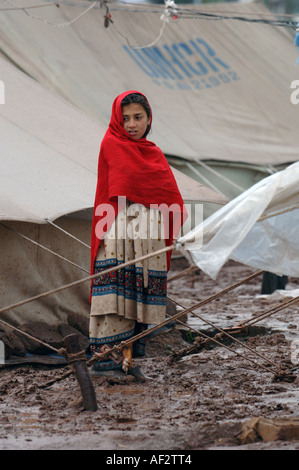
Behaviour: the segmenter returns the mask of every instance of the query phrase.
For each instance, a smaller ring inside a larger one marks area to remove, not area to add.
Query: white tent
[[[2,307],[63,285],[86,276],[89,271],[91,218],[96,182],[98,153],[101,139],[106,129],[103,125],[49,91],[5,60],[0,58],[1,77],[5,85],[5,104],[0,105],[0,156],[1,162],[0,185],[0,243],[1,266],[0,298]],[[56,295],[2,314],[1,318],[17,323],[47,318],[48,324],[64,321],[69,312],[85,314],[89,313],[89,283],[85,283],[78,288],[64,291]],[[173,170],[185,200],[209,201],[221,204],[226,202],[224,198],[178,171]]]
[[[52,2],[35,9],[15,9],[0,11],[0,47],[8,58],[30,75],[103,123],[107,123],[113,98],[125,89],[139,89],[148,96],[154,111],[154,129],[155,141],[169,157],[171,164],[202,182],[207,178],[228,197],[232,198],[264,176],[297,160],[299,147],[299,117],[296,106],[290,100],[291,91],[290,86],[296,75],[297,50],[293,44],[294,31],[287,27],[221,18],[238,16],[249,19],[271,20],[274,16],[259,3],[242,4],[238,3],[199,5],[178,5],[177,19],[164,24],[160,18],[165,5],[107,3],[101,7],[100,2],[82,2],[64,2],[58,7]],[[105,5],[109,7],[112,21],[107,29],[104,25]],[[221,178],[202,165],[203,161],[221,173]],[[14,0],[14,6],[22,8],[24,2],[20,0]],[[199,17],[199,13],[213,14],[217,17]],[[35,0],[28,0],[25,6],[36,5]],[[227,182],[223,177],[234,180],[234,185]]]
[[[195,264],[215,280],[224,263],[231,259],[256,268],[271,272],[275,274],[299,277],[299,241],[298,237],[299,217],[299,163],[294,163],[285,169],[264,179],[219,210],[199,225],[191,232],[178,240],[190,251]]]
[[[1,173],[0,200],[0,219],[19,220],[43,223],[48,219],[53,220],[61,215],[92,207],[96,184],[97,162],[100,143],[109,121],[104,125],[88,116],[51,92],[46,90],[6,61],[0,58],[0,69],[5,85],[6,103],[0,107],[0,121],[1,137],[0,146],[3,165]],[[185,200],[210,201],[223,203],[227,201],[214,192],[174,170],[180,188]]]
[[[231,167],[237,168],[239,178],[243,168],[252,170],[252,181],[265,175],[264,171],[284,167],[298,159],[299,141],[297,107],[290,102],[290,86],[294,78],[297,55],[292,36],[287,28],[236,20],[202,21],[181,17],[164,24],[160,19],[164,6],[134,6],[109,4],[112,22],[108,28],[104,27],[104,10],[98,2],[65,2],[58,7],[51,2],[45,7],[24,10],[22,0],[15,0],[12,10],[0,8],[0,47],[7,58],[36,80],[59,94],[65,101],[39,87],[37,83],[17,71],[3,59],[0,63],[0,80],[5,84],[5,105],[0,105],[0,154],[2,160],[0,214],[17,231],[47,245],[85,270],[89,269],[89,250],[50,224],[54,221],[89,245],[90,227],[90,213],[84,210],[92,206],[96,177],[96,162],[100,141],[110,116],[111,105],[114,97],[125,89],[139,89],[147,95],[154,111],[153,139],[176,166],[193,173],[202,162],[214,163],[223,168],[223,176],[231,176]],[[32,245],[30,257],[19,235],[9,236],[9,230],[1,225],[3,265],[1,288],[2,305],[11,304],[12,296],[19,300],[77,278],[78,268],[60,260]],[[23,311],[6,313],[19,321],[26,315],[37,318],[46,314],[50,323],[64,317],[66,309],[87,310],[88,286],[82,286],[82,292],[63,292],[55,297]],[[230,4],[192,6],[192,11],[263,18],[272,18],[260,4]],[[220,201],[217,193],[194,196],[203,189],[181,183],[186,201],[192,199]],[[134,48],[153,42],[153,47]],[[32,0],[28,0],[26,6],[37,4]],[[31,280],[29,272],[36,272]],[[165,26],[160,36],[161,26]]]

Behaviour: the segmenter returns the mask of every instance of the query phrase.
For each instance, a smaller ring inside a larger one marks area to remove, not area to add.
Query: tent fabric
[[[189,251],[196,265],[215,280],[224,263],[230,259],[249,266],[271,272],[275,274],[299,277],[299,241],[298,237],[299,215],[299,163],[294,163],[285,169],[266,178],[249,189],[220,209],[189,233],[178,240]]]
[[[102,124],[43,87],[4,59],[0,58],[1,78],[5,84],[5,104],[0,105],[0,153],[1,163],[0,186],[0,254],[1,260],[0,279],[0,303],[2,308],[51,290],[88,276],[90,265],[90,249],[92,210],[95,194],[98,153],[102,136],[106,130]],[[74,288],[66,289],[36,301],[2,312],[0,319],[14,325],[21,325],[26,322],[44,321],[51,325],[67,322],[68,313],[77,313],[88,317],[90,282],[85,282]],[[226,199],[178,171],[173,170],[182,194],[188,200],[205,202],[211,200],[224,205]],[[50,223],[54,220],[64,231],[59,230]],[[42,248],[47,248],[61,256],[59,257]],[[78,240],[84,241],[84,246]]]
[[[0,106],[0,155],[2,166],[0,180],[0,220],[19,220],[37,223],[44,223],[48,220],[54,220],[62,215],[93,207],[96,184],[97,163],[101,139],[106,131],[106,127],[42,86],[0,57],[1,78],[5,84],[6,103]],[[208,201],[223,204],[228,201],[225,198],[177,170],[173,171],[184,199],[204,202]]]
[[[154,140],[164,153],[187,159],[215,160],[241,162],[253,165],[272,165],[289,164],[298,160],[299,140],[298,126],[299,118],[297,107],[291,103],[291,83],[295,79],[297,51],[293,44],[293,31],[285,27],[235,20],[204,21],[180,17],[180,8],[230,16],[242,16],[271,19],[271,14],[259,3],[238,3],[199,5],[179,5],[177,9],[179,18],[166,23],[163,33],[157,42],[162,23],[160,18],[164,6],[108,4],[113,22],[107,29],[104,25],[105,10],[98,5],[86,13],[91,2],[81,2],[76,6],[71,2],[63,2],[58,8],[53,4],[44,9],[24,10],[0,11],[0,47],[9,58],[28,74],[106,125],[109,118],[111,104],[115,96],[127,89],[140,89],[149,99],[154,111]],[[14,6],[22,6],[22,0],[14,0]],[[153,47],[142,47],[154,42]],[[28,0],[27,6],[36,2]]]
[[[90,250],[71,237],[49,224],[44,224],[10,221],[0,222],[0,253],[1,261],[0,278],[0,304],[2,309],[15,303],[65,285],[79,279],[85,278],[89,275],[90,255]],[[45,322],[49,325],[56,325],[67,322],[68,315],[74,313],[89,317],[89,296],[90,282],[84,282],[73,288],[66,289],[38,300],[1,313],[0,318],[8,323],[16,326],[28,322]],[[86,243],[90,244],[90,220],[71,216],[65,216],[58,219],[56,223],[65,230]],[[65,259],[60,258],[45,250],[41,247],[47,247]],[[25,236],[37,244],[25,239],[20,235]],[[67,260],[69,260],[79,266],[71,265]]]
[[[1,131],[0,148],[1,168],[0,201],[0,220],[19,220],[43,223],[48,219],[53,220],[62,215],[92,206],[96,183],[97,159],[101,136],[105,130],[103,126],[67,102],[45,89],[5,60],[0,58],[1,77],[5,84],[6,102],[0,108],[0,127]]]

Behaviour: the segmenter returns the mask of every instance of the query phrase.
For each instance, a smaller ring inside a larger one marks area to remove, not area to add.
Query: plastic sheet
[[[215,280],[223,264],[230,259],[237,261],[255,268],[262,269],[281,275],[299,276],[299,241],[298,237],[299,217],[299,163],[295,163],[284,170],[269,176],[246,191],[215,213],[192,231],[178,240],[190,253],[196,265]]]

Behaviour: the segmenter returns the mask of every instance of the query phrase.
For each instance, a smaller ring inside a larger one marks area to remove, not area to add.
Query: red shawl
[[[109,229],[120,209],[117,203],[118,196],[123,197],[132,202],[141,204],[147,207],[154,204],[163,204],[169,206],[176,204],[178,208],[178,214],[170,214],[175,220],[170,216],[169,238],[165,240],[166,246],[170,246],[173,242],[173,238],[177,236],[180,229],[187,216],[186,210],[174,176],[162,151],[153,143],[144,138],[136,140],[130,137],[123,127],[123,122],[121,102],[126,95],[133,93],[140,93],[135,91],[127,91],[116,98],[112,107],[112,113],[109,127],[101,143],[98,165],[98,180],[95,199],[92,228],[91,251],[91,271],[93,275],[94,263],[100,241]],[[168,270],[169,268],[171,252],[168,252]],[[109,207],[114,209],[112,217]]]

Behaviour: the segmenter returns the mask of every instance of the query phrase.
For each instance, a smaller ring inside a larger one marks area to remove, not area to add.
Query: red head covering
[[[100,241],[113,222],[119,210],[118,203],[118,197],[123,197],[132,202],[141,204],[147,207],[154,205],[175,206],[177,216],[174,230],[173,226],[173,212],[170,217],[169,230],[169,237],[165,240],[166,246],[172,245],[174,237],[178,234],[182,224],[186,218],[186,210],[174,176],[162,151],[153,143],[144,138],[134,140],[125,130],[123,126],[123,118],[121,104],[123,98],[132,93],[140,93],[136,91],[127,91],[117,97],[113,103],[110,124],[101,144],[98,166],[98,180],[95,199],[92,229],[91,252],[91,272],[93,273],[94,263]],[[107,218],[107,207],[113,208],[113,216]],[[168,269],[171,255],[168,251]],[[104,220],[109,223],[102,224]]]

